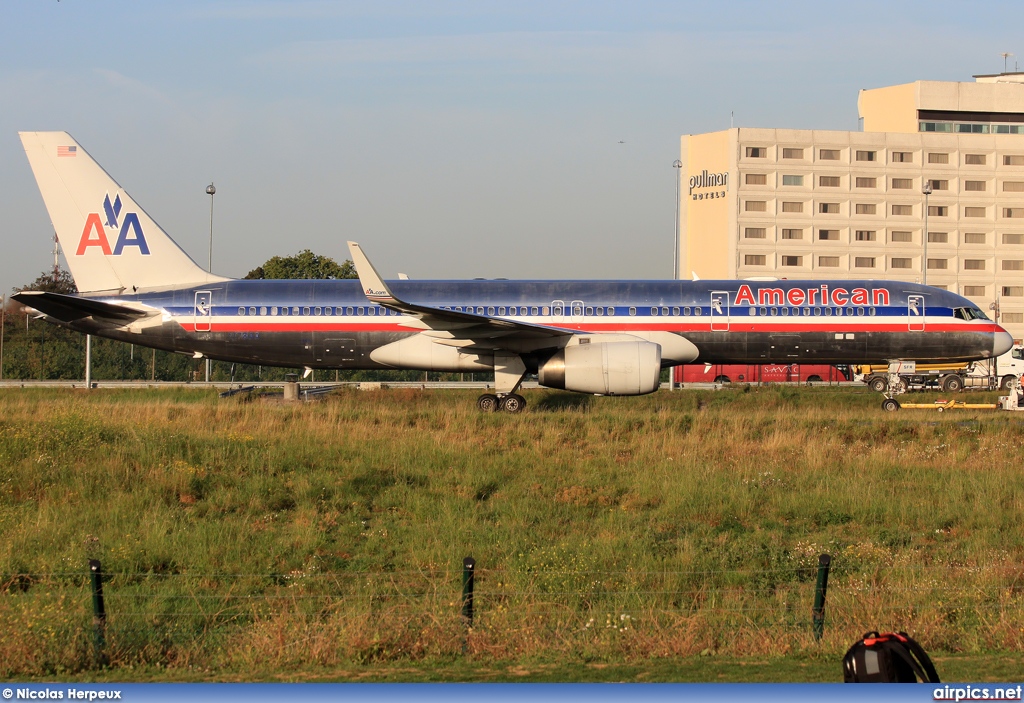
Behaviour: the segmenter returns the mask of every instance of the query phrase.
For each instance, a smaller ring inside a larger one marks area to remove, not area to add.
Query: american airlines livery
[[[433,371],[494,371],[496,391],[479,397],[480,410],[522,411],[526,402],[517,392],[526,373],[536,373],[542,386],[600,395],[640,395],[658,389],[661,368],[691,363],[884,363],[897,360],[965,361],[999,356],[1011,348],[1013,339],[973,303],[953,293],[912,283],[862,280],[631,281],[383,280],[356,242],[348,246],[360,280],[236,280],[215,275],[200,268],[66,132],[26,132],[19,135],[80,294],[24,291],[13,296],[52,323],[82,332],[160,349],[233,362],[313,369],[413,369]]]

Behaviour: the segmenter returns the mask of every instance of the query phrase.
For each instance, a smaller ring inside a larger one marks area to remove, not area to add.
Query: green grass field
[[[841,653],[867,629],[907,629],[935,656],[944,679],[999,679],[1024,669],[1024,480],[1019,464],[1024,418],[993,411],[880,411],[880,397],[864,389],[784,388],[664,392],[641,398],[594,398],[544,391],[530,392],[528,413],[480,415],[472,391],[349,391],[302,405],[189,390],[135,391],[10,390],[0,393],[0,669],[2,677],[125,680],[839,680]],[[100,559],[105,572],[107,669],[95,666],[87,560]],[[823,639],[816,641],[810,631],[815,569],[820,552],[833,556]],[[471,629],[461,619],[462,558],[477,560],[475,616]]]

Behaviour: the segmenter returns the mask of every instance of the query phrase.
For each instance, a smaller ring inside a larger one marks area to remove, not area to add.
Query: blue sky
[[[346,239],[359,240],[386,278],[402,271],[415,278],[670,278],[679,135],[728,128],[732,112],[735,126],[857,129],[857,90],[923,79],[961,80],[1002,70],[1001,51],[1023,54],[1024,2],[898,2],[425,2],[231,1],[5,0],[0,4],[0,209],[4,215],[0,286],[7,291],[52,265],[52,230],[17,137],[18,130],[68,130],[201,265],[207,261],[210,207],[205,185],[216,182],[214,271],[237,277],[271,257],[308,249],[343,260]]]

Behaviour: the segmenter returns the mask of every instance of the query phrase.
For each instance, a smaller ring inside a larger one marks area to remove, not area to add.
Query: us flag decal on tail
[[[77,146],[57,146],[57,157],[73,157],[77,156]]]

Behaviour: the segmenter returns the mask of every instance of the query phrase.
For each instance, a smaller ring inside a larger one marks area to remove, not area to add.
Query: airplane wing
[[[59,321],[69,323],[88,317],[109,322],[118,326],[122,326],[153,314],[146,311],[76,296],[42,291],[23,291],[10,296],[23,304]]]
[[[483,349],[560,346],[558,342],[580,333],[576,330],[534,324],[503,318],[450,310],[403,301],[394,295],[356,242],[347,242],[364,293],[368,300],[417,318],[416,326],[421,328],[426,336],[434,337],[437,343],[465,348],[472,347]]]

